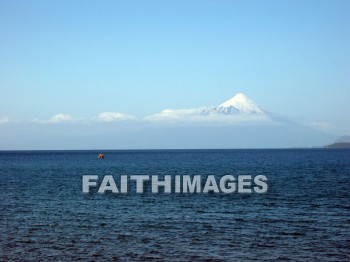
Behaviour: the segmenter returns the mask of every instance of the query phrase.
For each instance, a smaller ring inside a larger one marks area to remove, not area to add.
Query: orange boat
[[[104,158],[104,154],[99,154],[98,157],[100,159]]]

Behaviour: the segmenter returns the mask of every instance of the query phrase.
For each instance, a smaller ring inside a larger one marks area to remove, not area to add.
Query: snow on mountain
[[[264,115],[265,113],[259,106],[245,95],[241,93],[239,93],[235,95],[235,96],[223,103],[218,106],[203,110],[202,114],[205,115],[215,114],[228,115],[246,114],[249,115],[253,114],[256,115]]]
[[[227,121],[231,122],[262,121],[270,121],[269,117],[259,106],[246,96],[241,93],[235,94],[235,96],[223,103],[218,106],[208,107],[203,107],[188,109],[168,109],[156,114],[145,117],[145,120],[157,121],[161,120],[184,121]]]
[[[228,115],[235,114],[241,114],[239,113],[248,114],[265,114],[265,113],[259,106],[246,96],[242,93],[238,93],[233,97],[225,102],[216,107],[210,109],[203,112],[205,114],[216,113]]]

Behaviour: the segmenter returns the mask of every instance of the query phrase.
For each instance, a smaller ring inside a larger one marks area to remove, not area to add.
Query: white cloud
[[[117,112],[102,112],[104,113],[100,113],[97,118],[97,121],[108,122],[119,121],[132,120],[136,120],[136,117],[131,115],[121,113]]]
[[[52,116],[50,119],[46,120],[34,119],[34,123],[35,122],[46,124],[56,124],[68,122],[73,122],[75,119],[69,115],[63,114],[59,114]]]
[[[74,119],[69,115],[62,114],[58,114],[56,115],[52,117],[51,117],[50,121],[54,123],[58,123],[63,122],[71,121]]]
[[[147,116],[144,119],[145,121],[160,122],[206,122],[227,123],[231,124],[233,123],[260,122],[274,122],[267,114],[250,114],[242,113],[228,114],[224,114],[210,110],[214,108],[203,107],[198,108],[186,109],[168,109],[164,110],[159,113]]]
[[[136,117],[129,115],[121,113],[115,112],[103,112],[96,117],[88,119],[80,118],[74,118],[71,116],[67,114],[58,114],[53,116],[49,119],[45,120],[39,119],[34,119],[33,121],[38,123],[45,124],[50,124],[71,123],[83,123],[87,124],[92,122],[93,121],[109,122],[127,120],[134,120],[137,118]]]
[[[10,122],[10,119],[7,117],[0,117],[0,124],[4,124]]]
[[[202,108],[182,109],[174,109],[176,110],[170,109],[166,109],[158,113],[151,115],[145,117],[144,120],[149,121],[166,121],[170,120],[181,121],[188,120],[191,118],[196,117],[200,117],[201,112],[205,109],[204,107]]]
[[[256,123],[271,123],[276,122],[267,114],[252,114],[241,112],[228,113],[217,111],[215,107],[198,107],[200,108],[180,109],[166,109],[158,113],[141,118],[131,115],[118,112],[102,112],[96,117],[88,119],[80,118],[73,118],[72,116],[65,114],[59,114],[52,116],[49,120],[34,119],[34,122],[45,124],[75,123],[77,123],[105,122],[134,121],[169,123],[216,123],[225,124]]]
[[[314,129],[321,131],[331,131],[333,129],[333,125],[329,123],[325,122],[310,122],[309,125],[311,127]]]

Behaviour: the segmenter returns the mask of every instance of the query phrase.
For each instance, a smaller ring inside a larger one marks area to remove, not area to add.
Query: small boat
[[[100,159],[104,158],[104,154],[99,154],[98,157]]]

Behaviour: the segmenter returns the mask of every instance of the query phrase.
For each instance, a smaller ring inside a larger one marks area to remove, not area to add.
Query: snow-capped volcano
[[[166,109],[157,114],[146,116],[143,120],[160,121],[179,121],[214,122],[244,123],[251,122],[270,122],[272,121],[271,117],[254,102],[242,93],[238,93],[233,97],[225,102],[217,106],[203,107],[183,109]]]
[[[180,121],[205,121],[228,122],[232,123],[241,122],[271,122],[270,116],[255,103],[250,99],[242,93],[238,93],[233,97],[225,102],[217,106],[208,107],[204,107],[185,109],[168,109],[164,110],[157,114],[151,115],[144,118],[146,120],[159,121],[163,120]]]
[[[218,106],[203,111],[203,114],[206,115],[213,113],[217,113],[227,115],[243,113],[244,114],[265,114],[265,113],[259,106],[246,96],[241,93],[239,93],[235,95],[235,96],[223,103]]]
[[[246,113],[251,113],[260,114],[265,112],[259,107],[259,106],[246,96],[242,93],[238,93],[233,97],[220,105],[219,106],[218,108],[223,108],[221,109],[234,107],[235,108],[241,112]]]

